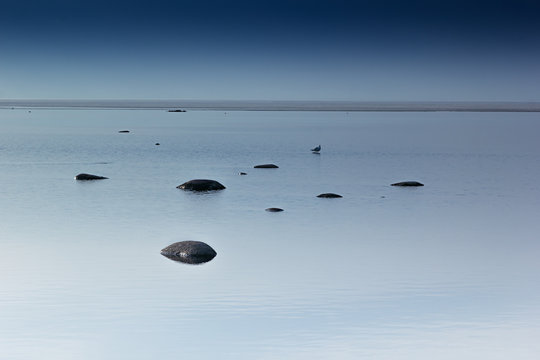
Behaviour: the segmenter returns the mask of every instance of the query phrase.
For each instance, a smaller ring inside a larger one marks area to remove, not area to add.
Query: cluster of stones
[[[161,254],[172,260],[190,264],[201,264],[211,260],[218,254],[213,248],[204,242],[191,241],[183,241],[174,243],[161,250]],[[205,192],[216,191],[226,189],[226,187],[217,181],[208,179],[194,179],[177,186],[178,189],[199,192]],[[85,173],[81,173],[75,176],[75,179],[83,181],[108,179],[107,177]],[[415,187],[424,186],[424,184],[414,181],[405,181],[391,184],[391,186],[406,187]],[[342,198],[342,196],[334,193],[323,193],[316,196],[319,198]],[[260,165],[255,165],[254,168],[271,169],[280,168],[274,164],[262,164]],[[281,208],[272,207],[265,209],[268,212],[283,212]],[[184,112],[181,110],[168,110],[171,112]],[[129,133],[129,130],[121,130],[120,133]],[[240,172],[240,175],[248,175],[244,172]],[[154,144],[159,146],[159,143]]]

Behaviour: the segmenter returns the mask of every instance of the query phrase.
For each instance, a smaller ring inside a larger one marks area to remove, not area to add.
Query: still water
[[[173,114],[162,110],[42,110],[0,109],[0,358],[18,360],[173,359],[182,357],[209,359],[537,359],[540,355],[540,242],[540,164],[539,119],[536,113],[420,113],[381,112],[365,113],[284,111],[250,112],[191,111]],[[160,255],[161,248],[182,240],[205,241],[218,252],[213,261],[200,265],[180,264]],[[228,188],[220,192],[197,194],[175,189],[178,184],[197,178],[216,179]],[[73,176],[83,172],[106,176],[108,181],[76,182]],[[427,185],[420,188],[395,188],[390,183],[414,179]],[[320,199],[315,196],[328,191],[343,195],[342,199]],[[253,169],[254,164],[275,163],[280,169]],[[268,207],[284,208],[282,213],[265,212]],[[308,150],[321,143],[320,156]]]

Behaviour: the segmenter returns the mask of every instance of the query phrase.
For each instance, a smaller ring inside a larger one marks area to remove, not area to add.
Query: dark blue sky
[[[0,98],[128,98],[245,99],[412,100],[493,100],[540,101],[540,5],[533,1],[303,1],[95,1],[52,1],[20,1],[3,4],[0,16]]]

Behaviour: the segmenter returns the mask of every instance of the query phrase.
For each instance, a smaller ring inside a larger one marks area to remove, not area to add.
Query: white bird
[[[318,145],[318,146],[310,150],[313,152],[318,153],[321,149],[321,145]]]

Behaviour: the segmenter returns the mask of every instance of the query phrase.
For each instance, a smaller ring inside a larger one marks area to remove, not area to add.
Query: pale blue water
[[[540,121],[536,113],[438,113],[246,112],[192,111],[171,114],[161,110],[42,110],[0,109],[0,359],[19,359],[249,359],[537,359],[540,354],[540,261],[540,185]],[[182,239],[208,242],[219,253],[211,262],[196,266],[173,262],[158,253],[166,246]],[[212,194],[191,194],[174,187],[196,177],[220,180],[228,189]],[[82,172],[108,176],[109,180],[81,183],[72,178]],[[418,180],[427,186],[411,189],[390,187],[391,182]],[[342,194],[343,199],[320,199],[315,196],[326,191]],[[261,163],[276,163],[280,169],[252,169]],[[312,155],[309,149],[321,143],[321,155]],[[264,212],[267,207],[283,207],[283,213]]]

